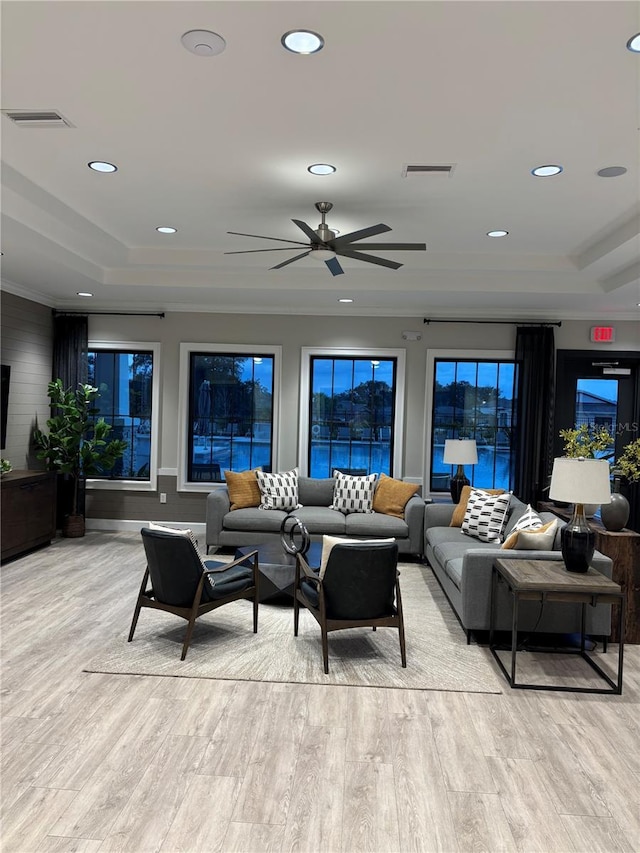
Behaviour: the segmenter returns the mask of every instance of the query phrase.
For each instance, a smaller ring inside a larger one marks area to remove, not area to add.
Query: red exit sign
[[[602,343],[607,342],[615,342],[615,328],[608,326],[595,326],[591,328],[590,335],[590,340],[593,342],[598,342]]]

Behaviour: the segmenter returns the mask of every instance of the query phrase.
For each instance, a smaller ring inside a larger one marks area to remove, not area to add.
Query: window
[[[514,360],[435,358],[433,367],[432,410],[430,444],[430,491],[448,491],[450,478],[454,472],[453,466],[443,465],[444,440],[452,438],[468,438],[477,440],[478,462],[475,466],[465,466],[465,473],[472,484],[481,488],[512,488],[515,459],[513,425],[515,421],[516,393],[516,370]]]
[[[181,403],[181,411],[185,412],[186,427],[181,443],[184,463],[179,481],[179,488],[204,484],[224,481],[224,470],[240,471],[260,467],[266,471],[275,470],[275,423],[279,348],[236,347],[195,344],[182,344],[181,362],[186,394]]]
[[[99,389],[101,395],[96,399],[97,414],[113,427],[109,437],[126,440],[128,446],[123,456],[104,478],[96,477],[92,480],[94,487],[123,487],[123,481],[145,489],[155,488],[157,471],[156,461],[157,433],[157,379],[155,369],[159,345],[146,343],[90,342],[88,353],[88,382]]]
[[[399,476],[402,432],[401,404],[404,387],[404,350],[311,351],[306,348],[303,352],[303,368],[301,405],[306,409],[301,420],[301,452],[309,475],[315,477],[331,477],[335,469],[354,474],[384,473],[390,476]]]

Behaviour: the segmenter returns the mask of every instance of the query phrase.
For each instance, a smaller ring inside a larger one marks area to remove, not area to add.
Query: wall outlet
[[[165,493],[160,493],[159,498],[160,496],[160,503],[162,504],[166,504],[167,500],[167,494]]]

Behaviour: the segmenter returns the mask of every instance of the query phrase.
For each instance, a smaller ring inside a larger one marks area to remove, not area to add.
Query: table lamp
[[[463,465],[475,465],[478,461],[476,442],[474,439],[447,439],[445,442],[443,461],[446,464],[457,465],[457,471],[450,481],[450,491],[452,499],[454,503],[459,503],[462,488],[470,483],[463,470]]]
[[[574,504],[572,518],[561,531],[561,548],[566,570],[573,572],[587,572],[592,559],[595,547],[595,533],[590,527],[585,516],[584,505],[589,503],[598,505],[611,502],[611,494],[609,464],[606,460],[598,459],[560,457],[555,459],[553,468],[549,494],[551,499]]]

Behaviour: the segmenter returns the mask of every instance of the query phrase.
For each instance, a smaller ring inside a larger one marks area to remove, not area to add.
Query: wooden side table
[[[493,656],[512,688],[521,688],[589,693],[607,693],[622,694],[623,651],[624,643],[621,639],[618,648],[617,681],[613,681],[587,652],[585,643],[586,607],[592,604],[618,604],[618,628],[620,637],[624,637],[624,592],[619,585],[591,567],[586,573],[567,572],[563,562],[554,561],[500,558],[495,560],[492,573],[491,608],[489,646]],[[516,682],[516,666],[519,605],[522,600],[539,601],[543,604],[547,601],[582,604],[580,649],[569,653],[579,655],[596,671],[610,688],[575,687],[560,685],[545,685]],[[499,580],[506,584],[513,597],[513,606],[510,671],[508,671],[497,653],[497,646],[494,641],[496,589]]]
[[[587,520],[595,533],[595,548],[613,560],[613,580],[619,583],[626,595],[625,629],[624,642],[628,644],[640,644],[640,534],[626,528],[619,532],[607,531],[599,520],[592,518]],[[558,507],[551,502],[540,502],[537,510],[551,512],[567,522],[571,517],[571,508],[566,509]],[[612,626],[611,642],[618,642],[617,625],[615,622]]]

